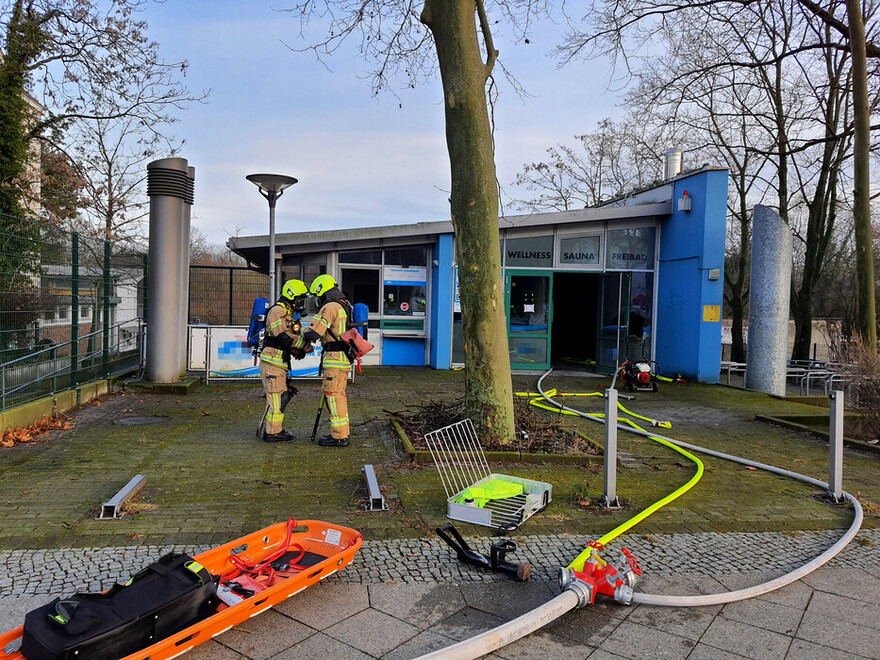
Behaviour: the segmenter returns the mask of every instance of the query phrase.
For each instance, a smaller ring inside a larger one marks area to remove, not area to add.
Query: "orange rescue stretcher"
[[[240,602],[230,605],[220,601],[214,613],[188,627],[122,659],[127,660],[161,660],[176,657],[304,590],[348,565],[363,543],[363,536],[353,529],[315,520],[296,521],[292,520],[271,526],[192,557],[213,575],[221,577],[221,582],[241,576],[243,583],[252,587],[254,594],[241,597]],[[0,660],[27,659],[17,649],[9,655],[5,649],[16,646],[23,633],[23,625],[0,636]],[[276,562],[280,558],[290,558],[289,565]],[[270,561],[277,566],[270,567]]]

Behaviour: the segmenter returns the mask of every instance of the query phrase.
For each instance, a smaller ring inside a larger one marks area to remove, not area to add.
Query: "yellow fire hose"
[[[678,498],[698,483],[704,472],[704,466],[701,460],[686,450],[656,436],[645,435],[650,439],[677,452],[695,463],[697,467],[696,472],[688,482],[599,538],[596,542],[605,545],[666,505]],[[516,392],[516,396],[539,396],[555,405],[548,405],[539,398],[535,398],[529,401],[530,405],[561,414],[580,416],[604,422],[604,413],[591,414],[587,413],[580,414],[566,409],[550,398],[554,396],[603,396],[602,392],[588,393],[558,393],[555,388],[545,392],[541,391],[539,382],[539,394]],[[618,401],[618,408],[627,415],[649,422],[654,426],[671,429],[671,422],[655,420],[630,411]],[[581,572],[585,563],[594,552],[594,548],[588,547],[574,559],[568,567]],[[619,421],[647,434],[647,432],[632,420],[622,417]]]

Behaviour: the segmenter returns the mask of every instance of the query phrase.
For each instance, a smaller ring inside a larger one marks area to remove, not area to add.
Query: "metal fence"
[[[212,266],[192,265],[190,269],[189,300],[189,323],[209,325],[249,325],[254,299],[268,296],[268,275],[244,267],[230,266]]]
[[[147,257],[136,249],[66,231],[39,221],[0,214],[0,383],[2,387],[2,409],[24,403],[77,384],[137,367],[141,360],[147,299]]]

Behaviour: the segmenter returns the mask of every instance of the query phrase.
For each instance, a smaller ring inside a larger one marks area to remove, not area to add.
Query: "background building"
[[[706,167],[678,176],[604,206],[573,211],[503,217],[499,222],[511,367],[516,370],[544,370],[553,365],[586,365],[611,374],[624,359],[644,357],[657,361],[661,373],[676,374],[704,382],[718,382],[721,353],[721,317],[727,200],[727,170]],[[464,363],[453,228],[450,221],[396,226],[277,234],[275,266],[280,281],[294,277],[308,282],[322,272],[332,274],[353,303],[365,303],[369,309],[370,340],[378,347],[368,361],[385,365],[427,365],[444,370]],[[227,246],[264,272],[268,265],[268,236],[232,237]]]

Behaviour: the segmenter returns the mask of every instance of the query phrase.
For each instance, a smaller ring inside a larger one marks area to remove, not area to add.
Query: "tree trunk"
[[[847,0],[846,4],[848,13],[853,75],[854,141],[853,157],[854,161],[854,213],[858,307],[858,329],[865,346],[870,348],[870,355],[874,357],[874,365],[861,365],[871,373],[876,372],[876,352],[877,340],[874,289],[873,244],[870,210],[870,175],[869,168],[870,146],[870,115],[868,106],[865,29],[860,0]]]
[[[514,437],[513,406],[502,280],[498,219],[499,202],[491,131],[485,87],[496,57],[481,0],[426,0],[420,20],[432,31],[436,47],[444,96],[447,147],[451,166],[451,217],[455,233],[465,350],[465,408],[484,438],[510,443]],[[484,63],[476,26],[478,14],[487,53]]]
[[[739,240],[740,250],[732,262],[735,266],[730,273],[725,268],[725,278],[728,284],[730,293],[729,303],[731,315],[731,361],[745,363],[747,358],[747,350],[744,333],[745,313],[748,302],[750,281],[750,227],[751,223],[746,181],[746,165],[743,164],[738,173],[738,182],[737,210],[734,216],[739,225]]]
[[[791,309],[795,327],[795,333],[791,359],[796,360],[811,360],[812,330],[812,286],[807,291],[802,284],[800,291],[792,297],[792,304]]]
[[[731,316],[731,336],[732,340],[731,351],[731,361],[742,363],[746,361],[746,349],[743,330],[744,320],[744,305],[742,296],[734,292],[729,301]]]

